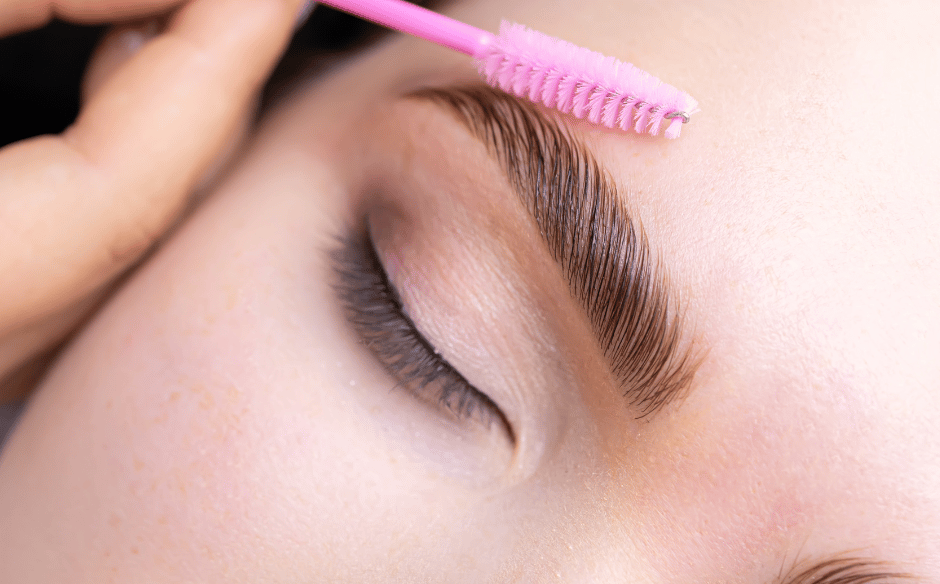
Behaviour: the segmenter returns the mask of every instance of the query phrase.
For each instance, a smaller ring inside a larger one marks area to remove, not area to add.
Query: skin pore
[[[663,329],[677,331],[667,364],[689,374],[652,413],[629,395],[640,379],[617,370],[584,300],[513,180],[514,167],[455,108],[411,94],[428,87],[462,96],[476,76],[466,58],[401,35],[296,90],[265,118],[245,155],[199,211],[144,265],[77,338],[38,389],[0,459],[0,528],[16,537],[0,546],[2,576],[16,582],[307,582],[311,581],[476,582],[798,583],[940,581],[940,361],[938,144],[925,120],[887,117],[896,95],[919,107],[940,102],[940,46],[932,28],[940,9],[928,2],[903,11],[875,2],[579,3],[456,1],[447,12],[490,30],[504,17],[634,63],[694,95],[703,107],[676,142],[609,131],[541,112],[536,119],[555,125],[590,154],[649,250],[648,281],[669,296]],[[379,333],[371,342],[348,320],[372,310],[410,321],[435,356],[489,402],[476,401],[477,416],[439,398],[444,383],[393,365],[416,349]],[[337,273],[337,249],[350,272],[377,281],[371,247],[392,293],[392,305]]]

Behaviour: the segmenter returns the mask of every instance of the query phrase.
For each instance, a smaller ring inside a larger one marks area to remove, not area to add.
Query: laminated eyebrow
[[[808,567],[802,567],[802,563],[798,563],[786,573],[782,573],[772,584],[898,584],[902,582],[914,583],[919,581],[913,575],[906,573],[886,562],[848,556],[830,558],[814,563]]]
[[[408,96],[444,106],[489,148],[532,217],[553,258],[562,266],[572,294],[586,311],[598,341],[631,406],[637,409],[640,417],[649,416],[686,395],[700,360],[693,355],[689,343],[682,343],[683,320],[664,272],[655,264],[648,240],[634,219],[626,212],[615,184],[583,144],[579,143],[564,127],[540,113],[534,106],[483,85],[423,89]]]

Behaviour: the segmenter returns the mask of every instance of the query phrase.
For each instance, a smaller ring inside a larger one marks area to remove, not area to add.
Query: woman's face
[[[6,451],[0,485],[0,523],[12,527],[0,554],[14,581],[442,582],[855,583],[870,573],[910,573],[927,582],[940,580],[940,196],[933,114],[940,97],[936,2],[903,9],[849,2],[580,2],[490,1],[455,3],[449,13],[490,30],[504,17],[631,62],[696,96],[702,108],[676,141],[603,130],[542,110],[540,114],[471,84],[476,77],[468,58],[398,35],[369,53],[296,91],[267,117],[246,156],[205,205],[129,283],[72,345],[34,397]]]

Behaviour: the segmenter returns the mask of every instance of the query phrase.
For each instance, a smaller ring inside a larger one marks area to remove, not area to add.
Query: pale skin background
[[[394,99],[411,88],[473,78],[466,58],[412,39],[395,37],[335,72],[302,86],[272,112],[211,198],[96,316],[40,385],[0,461],[0,570],[6,582],[118,582],[503,581],[675,583],[768,582],[797,558],[818,559],[847,552],[893,562],[929,582],[940,581],[940,221],[940,151],[931,117],[940,101],[940,10],[935,3],[817,2],[587,2],[457,2],[448,12],[491,30],[505,17],[637,64],[695,95],[703,109],[673,142],[572,125],[610,170],[682,296],[694,342],[706,354],[688,397],[647,423],[638,421],[611,381],[563,281],[485,149],[448,115],[428,105]],[[454,366],[502,407],[519,440],[451,417],[399,390],[349,331],[332,289],[327,250],[378,185],[392,192],[400,215],[388,221],[389,254],[402,260],[395,280],[423,283],[402,293],[427,334]],[[189,192],[241,117],[221,117],[198,165],[166,148],[158,195]],[[279,6],[267,55],[253,50],[261,80],[288,33],[294,8],[260,0],[244,6]],[[110,156],[135,159],[136,152],[108,145],[119,137],[101,129],[84,137]],[[60,289],[103,285],[89,263]],[[42,164],[4,156],[5,169]],[[127,170],[127,186],[155,184]]]

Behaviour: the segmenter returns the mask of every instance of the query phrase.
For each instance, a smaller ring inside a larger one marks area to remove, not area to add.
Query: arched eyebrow
[[[485,144],[530,213],[553,258],[560,264],[573,294],[587,314],[598,342],[630,405],[638,411],[638,417],[648,417],[687,394],[699,360],[694,358],[674,292],[660,262],[655,261],[647,238],[638,222],[627,212],[616,183],[588,149],[564,125],[540,112],[536,107],[483,84],[421,89],[407,96],[443,106]]]

